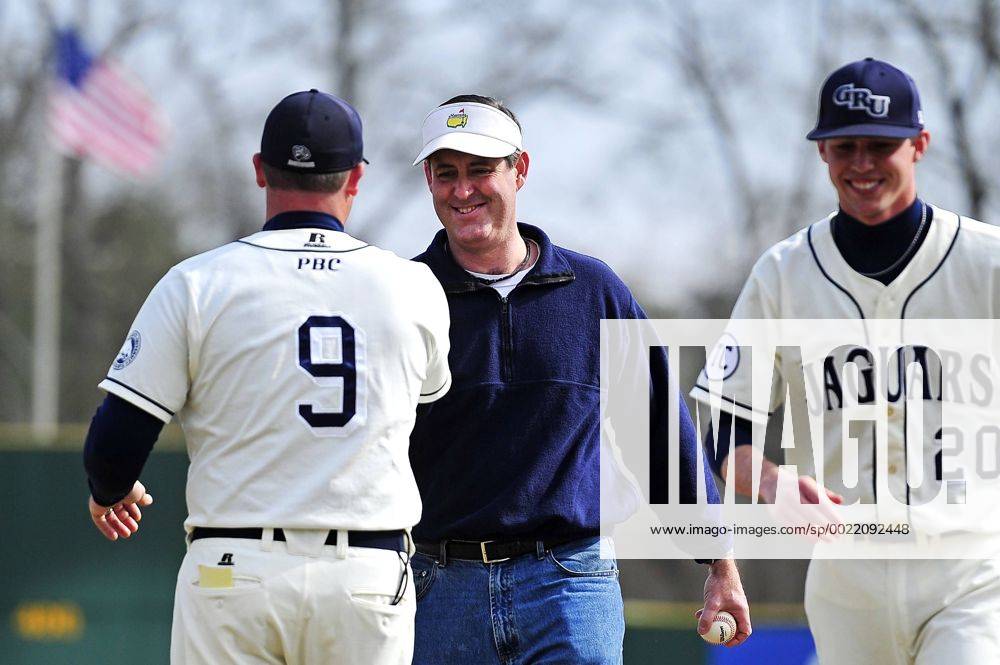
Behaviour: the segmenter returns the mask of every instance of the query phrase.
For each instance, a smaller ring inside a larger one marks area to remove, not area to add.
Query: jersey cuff
[[[438,388],[428,393],[421,393],[418,399],[418,403],[429,403],[437,400],[445,395],[451,387],[452,379],[450,371],[444,383]]]
[[[690,393],[691,397],[698,402],[707,406],[712,406],[713,401],[717,403],[721,410],[736,417],[748,420],[758,425],[766,425],[771,413],[749,406],[724,395],[714,395],[704,386],[696,384]]]
[[[166,423],[173,418],[174,413],[161,404],[121,382],[107,376],[97,387],[120,398]]]

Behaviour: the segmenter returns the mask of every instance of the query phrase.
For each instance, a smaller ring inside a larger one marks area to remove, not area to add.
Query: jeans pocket
[[[573,577],[617,577],[618,573],[617,563],[615,559],[602,559],[600,555],[600,540],[582,546],[572,543],[549,550],[546,557],[561,573]]]
[[[415,554],[411,559],[411,566],[413,573],[414,583],[416,594],[416,600],[419,602],[429,591],[435,580],[438,569],[437,563],[429,557],[419,554]]]

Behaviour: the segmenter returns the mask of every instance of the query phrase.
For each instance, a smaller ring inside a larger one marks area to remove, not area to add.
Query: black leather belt
[[[393,531],[348,531],[348,546],[374,548],[395,551],[406,551],[404,536],[404,531],[400,530]],[[263,528],[224,528],[196,527],[191,532],[190,541],[206,538],[232,538],[261,540],[263,535]],[[337,530],[330,530],[325,542],[326,545],[337,545]],[[286,538],[282,529],[277,528],[273,530],[273,537],[275,541],[285,542]]]
[[[486,564],[500,562],[531,553],[543,552],[558,546],[581,539],[587,536],[575,535],[541,540],[480,541],[448,540],[437,543],[416,543],[417,552],[437,558],[444,565],[448,559],[457,559],[479,561]]]

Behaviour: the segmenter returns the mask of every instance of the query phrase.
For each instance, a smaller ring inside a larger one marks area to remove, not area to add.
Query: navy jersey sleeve
[[[722,410],[719,421],[719,434],[716,438],[710,422],[705,436],[704,445],[707,456],[712,469],[718,476],[722,477],[721,468],[730,452],[730,445],[731,441],[735,446],[752,445],[752,422]]]
[[[93,498],[100,506],[113,506],[130,492],[142,469],[164,424],[160,419],[113,394],[108,394],[92,419],[84,447],[84,465]]]
[[[668,445],[670,428],[668,403],[669,397],[669,366],[666,347],[651,344],[649,356],[650,399],[650,496],[652,503],[668,503],[669,490],[668,477]],[[716,504],[720,502],[718,490],[708,461],[698,440],[696,430],[683,396],[679,392],[677,409],[679,437],[679,497],[682,504],[697,504],[698,470],[697,456],[703,455],[703,473],[708,503]],[[631,318],[640,319],[648,318],[639,304],[633,301]],[[644,340],[644,344],[653,340]]]

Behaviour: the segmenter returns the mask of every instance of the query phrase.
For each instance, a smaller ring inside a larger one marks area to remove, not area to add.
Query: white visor
[[[420,163],[435,151],[443,149],[451,149],[473,155],[496,158],[509,156],[522,148],[522,136],[517,124],[503,111],[488,105],[470,102],[445,105],[434,110],[425,118],[422,129],[423,147],[412,165]]]

